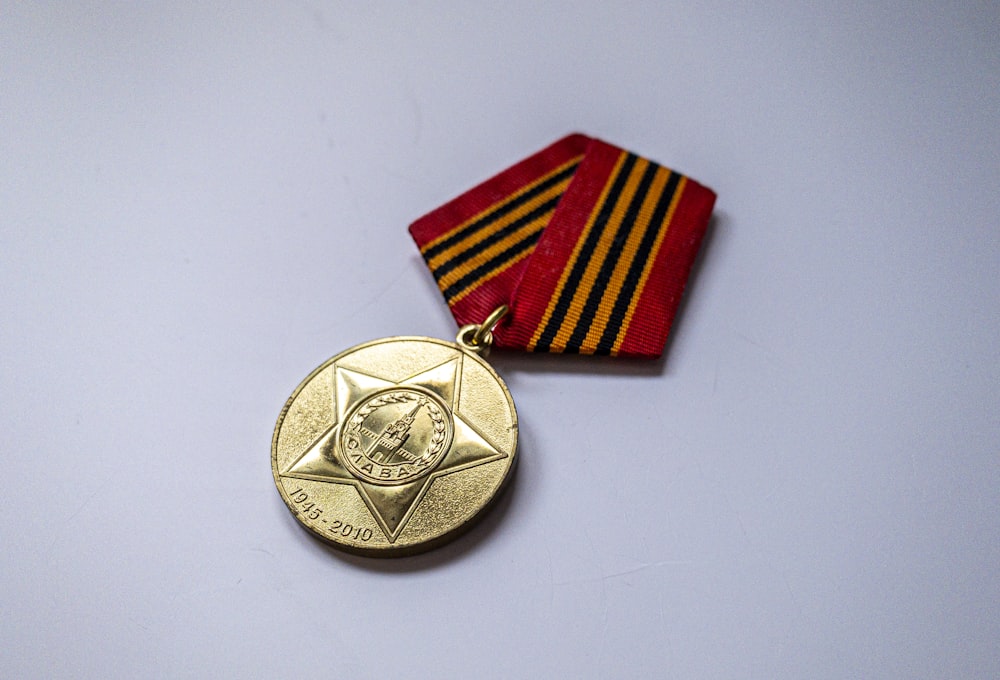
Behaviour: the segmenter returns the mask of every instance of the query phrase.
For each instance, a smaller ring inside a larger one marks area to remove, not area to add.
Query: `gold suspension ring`
[[[488,315],[481,324],[471,324],[464,326],[459,330],[456,340],[461,347],[478,355],[487,356],[493,341],[493,331],[500,322],[510,311],[508,305],[501,305]]]

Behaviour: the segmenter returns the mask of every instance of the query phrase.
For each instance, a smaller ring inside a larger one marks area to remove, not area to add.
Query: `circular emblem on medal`
[[[431,472],[446,454],[453,434],[450,414],[440,398],[428,391],[419,391],[413,388],[399,388],[377,393],[363,400],[348,414],[340,436],[340,447],[346,465],[355,476],[375,484],[386,485],[406,484]]]
[[[314,535],[348,551],[377,556],[406,555],[432,548],[468,527],[497,498],[511,474],[516,459],[517,419],[511,395],[501,379],[482,358],[454,343],[428,338],[391,338],[362,344],[334,357],[315,370],[296,388],[278,419],[272,443],[272,470],[280,495],[297,520]]]

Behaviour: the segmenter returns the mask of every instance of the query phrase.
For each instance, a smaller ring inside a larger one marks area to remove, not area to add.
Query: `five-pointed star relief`
[[[351,485],[355,487],[390,542],[394,542],[435,479],[506,457],[458,413],[458,379],[461,357],[456,357],[398,382],[394,382],[368,373],[336,366],[334,382],[334,424],[283,472],[281,476]],[[344,466],[339,433],[351,408],[374,393],[405,386],[424,388],[438,395],[451,411],[454,433],[450,449],[431,473],[410,482],[393,485],[378,485],[357,478]]]

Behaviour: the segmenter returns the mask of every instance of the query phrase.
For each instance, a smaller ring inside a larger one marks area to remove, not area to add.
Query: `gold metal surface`
[[[490,313],[482,323],[465,325],[460,328],[456,338],[457,344],[463,349],[478,355],[484,358],[488,356],[493,342],[493,330],[510,311],[508,305],[501,305]]]
[[[406,555],[430,549],[467,528],[500,493],[516,462],[517,422],[513,401],[504,383],[478,354],[489,342],[470,350],[454,343],[429,338],[403,337],[373,341],[347,350],[316,369],[296,388],[278,419],[272,442],[272,473],[281,496],[298,521],[316,536],[347,551],[374,556]]]
[[[479,346],[489,346],[492,342],[492,331],[509,312],[509,305],[501,305],[492,312],[482,323],[472,338],[472,343]]]

